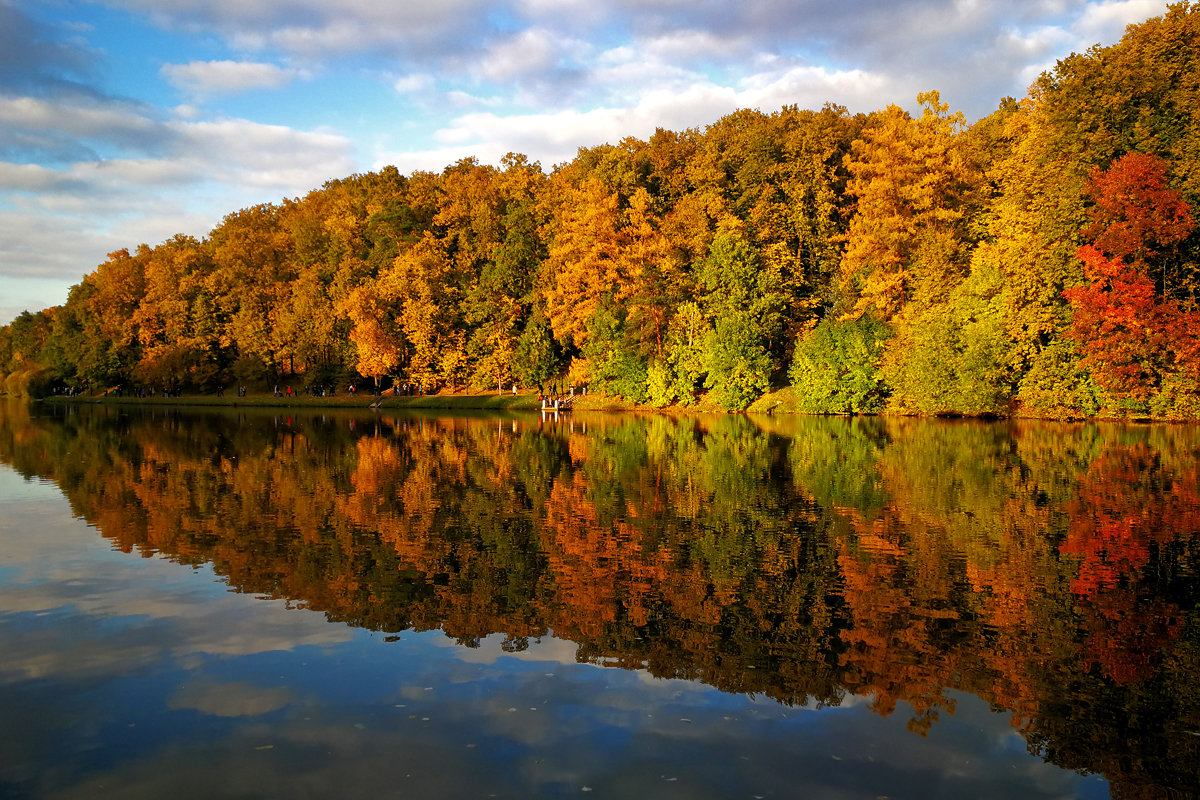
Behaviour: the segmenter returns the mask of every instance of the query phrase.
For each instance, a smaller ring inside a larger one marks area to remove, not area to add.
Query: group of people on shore
[[[277,398],[290,398],[294,396],[331,397],[336,395],[336,388],[333,384],[322,385],[304,386],[294,391],[291,385],[286,385],[282,390],[276,384],[273,389],[273,395]],[[357,393],[357,386],[351,383],[347,388],[348,393],[353,396]]]

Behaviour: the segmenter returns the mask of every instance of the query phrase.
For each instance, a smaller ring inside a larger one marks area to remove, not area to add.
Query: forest
[[[1023,99],[1003,98],[994,113],[971,124],[931,90],[918,96],[919,117],[895,105],[864,115],[843,108],[739,110],[705,127],[580,149],[575,159],[548,170],[517,153],[493,167],[468,158],[437,172],[402,174],[393,167],[331,181],[306,196],[235,211],[201,239],[185,235],[114,252],[73,287],[64,306],[23,314],[0,330],[0,379],[7,394],[43,395],[66,387],[96,394],[115,388],[196,391],[285,380],[309,387],[358,379],[375,388],[410,382],[426,391],[581,385],[643,405],[742,409],[776,391],[787,409],[805,412],[1200,419],[1200,106],[1200,4],[1187,0],[1128,30],[1118,43],[1065,57],[1036,81]]]

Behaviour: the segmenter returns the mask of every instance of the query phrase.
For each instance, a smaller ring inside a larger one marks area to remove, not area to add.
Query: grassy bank
[[[237,407],[322,408],[349,408],[369,410],[377,404],[380,409],[481,410],[540,411],[540,403],[537,394],[457,393],[417,396],[397,396],[389,394],[378,397],[369,393],[351,394],[345,393],[329,397],[317,397],[301,395],[275,397],[273,393],[265,392],[238,397],[236,393],[219,396],[212,394],[185,394],[179,397],[85,396],[53,396],[41,398],[38,402],[53,404],[95,403],[113,405],[196,407]],[[632,409],[636,407],[618,398],[592,395],[576,397],[574,407],[581,410],[605,410]]]

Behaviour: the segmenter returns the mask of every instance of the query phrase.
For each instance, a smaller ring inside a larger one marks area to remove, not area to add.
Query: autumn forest
[[[44,394],[67,386],[94,393],[118,387],[198,391],[283,380],[312,386],[361,379],[376,387],[411,382],[428,390],[581,385],[640,404],[745,408],[769,392],[785,390],[789,406],[804,412],[1198,419],[1200,409],[1200,6],[1188,0],[1127,31],[1119,43],[1072,55],[1041,76],[1022,99],[1004,98],[994,113],[971,124],[932,91],[919,95],[919,116],[893,105],[865,115],[841,108],[740,110],[704,127],[587,148],[548,171],[517,153],[493,167],[467,158],[436,173],[401,174],[395,167],[330,181],[307,196],[235,211],[200,240],[186,235],[113,253],[75,286],[64,306],[22,315],[0,331],[0,377],[6,394]]]

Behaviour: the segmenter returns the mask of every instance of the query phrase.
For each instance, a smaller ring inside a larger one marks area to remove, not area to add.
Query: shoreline
[[[308,410],[335,409],[365,411],[411,410],[417,411],[503,411],[540,414],[543,410],[536,394],[499,394],[465,393],[412,396],[401,396],[365,394],[353,395],[345,393],[331,397],[315,397],[300,395],[277,397],[270,393],[256,393],[245,396],[187,395],[180,397],[53,396],[35,398],[18,396],[0,395],[0,401],[14,400],[55,405],[110,405],[229,409],[238,408],[288,408]],[[1134,424],[1196,424],[1197,420],[1161,419],[1139,416],[1056,417],[1012,415],[1005,416],[950,413],[929,415],[886,413],[811,414],[796,409],[789,390],[781,390],[764,396],[743,411],[730,411],[704,401],[688,407],[674,405],[655,407],[605,395],[576,395],[571,409],[562,411],[655,413],[660,414],[734,414],[810,416],[916,418],[992,422],[1034,420],[1046,422],[1077,423],[1100,422]]]
[[[57,405],[80,404],[230,408],[256,407],[261,408],[334,409],[351,409],[364,411],[385,410],[467,410],[541,412],[541,405],[536,394],[447,394],[416,396],[375,395],[368,393],[353,395],[346,393],[329,397],[294,395],[290,397],[276,397],[270,392],[243,396],[187,395],[176,397],[151,396],[147,397],[82,395],[71,397],[59,395],[36,398],[15,398],[31,402]],[[617,399],[597,395],[593,397],[576,397],[574,407],[579,410],[598,411],[633,410],[638,408]]]

